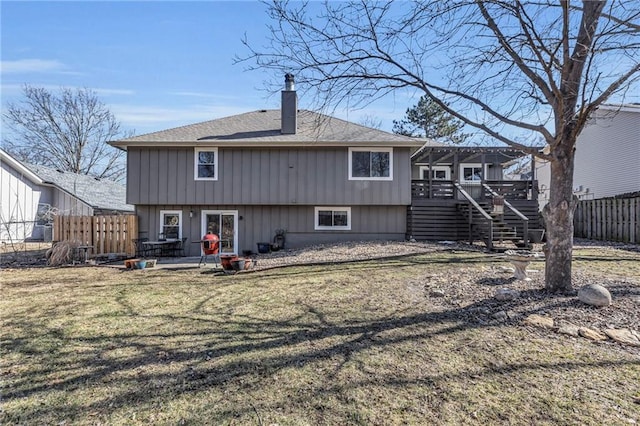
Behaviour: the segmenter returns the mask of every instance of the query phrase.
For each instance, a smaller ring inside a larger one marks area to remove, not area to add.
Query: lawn
[[[2,391],[1,424],[93,425],[204,424],[292,425],[399,424],[632,424],[640,422],[640,351],[612,342],[596,342],[524,325],[516,305],[509,309],[519,314],[505,321],[480,320],[481,301],[461,296],[459,289],[469,288],[489,300],[495,290],[478,277],[500,275],[495,263],[480,253],[449,252],[326,266],[299,266],[217,277],[206,270],[157,270],[127,271],[103,267],[40,268],[2,270],[1,311],[2,338],[1,357]],[[616,277],[640,294],[637,277],[640,253],[625,253],[625,259],[615,261]],[[591,258],[593,273],[604,274],[619,254],[614,251]],[[588,260],[576,260],[574,270],[580,275]],[[560,297],[545,295],[550,307],[560,304]],[[432,283],[448,293],[434,296]],[[540,277],[527,285],[539,286]]]

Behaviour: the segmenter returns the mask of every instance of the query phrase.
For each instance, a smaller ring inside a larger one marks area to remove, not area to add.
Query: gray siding
[[[201,210],[237,210],[239,218],[238,223],[238,253],[247,250],[257,251],[257,242],[272,242],[276,229],[282,228],[287,230],[286,239],[286,248],[293,248],[311,245],[311,244],[361,240],[403,240],[406,232],[406,206],[351,206],[351,231],[314,231],[314,206],[266,206],[228,205],[202,206],[190,205],[177,207],[173,205],[146,206],[137,206],[140,237],[157,238],[160,226],[160,210],[182,210],[182,236],[187,238],[187,255],[199,255],[200,246],[198,242],[204,233],[201,227]],[[194,216],[190,218],[189,211],[194,210]]]
[[[219,164],[217,181],[194,181],[194,148],[139,148],[129,147],[128,155],[127,203],[139,205],[329,205],[407,205],[411,204],[410,183],[410,148],[394,148],[393,155],[394,180],[390,181],[348,181],[348,147],[340,148],[250,149],[220,148],[218,152]]]

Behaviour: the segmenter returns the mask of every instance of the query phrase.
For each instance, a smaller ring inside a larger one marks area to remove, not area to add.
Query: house
[[[640,191],[640,104],[629,104],[627,105],[602,105],[595,111],[577,139],[574,163],[574,194],[581,199],[590,199],[605,198]],[[545,205],[549,196],[550,167],[548,163],[539,162],[536,170],[541,187],[540,204]]]
[[[292,76],[287,75],[280,110],[260,110],[111,142],[115,146],[127,151],[127,202],[135,206],[141,238],[155,239],[160,235],[169,238],[187,238],[186,255],[200,255],[200,239],[209,231],[219,235],[223,252],[236,253],[256,250],[259,243],[273,242],[277,230],[286,230],[285,247],[290,248],[322,243],[355,240],[405,240],[407,208],[411,203],[411,155],[422,143],[414,139],[369,128],[308,110],[298,110],[297,97]]]
[[[89,176],[65,172],[42,166],[21,163],[6,152],[0,149],[0,207],[0,242],[21,242],[26,240],[43,241],[50,241],[53,215],[72,215],[87,216],[111,214],[133,213],[133,206],[125,204],[125,188],[118,183]]]

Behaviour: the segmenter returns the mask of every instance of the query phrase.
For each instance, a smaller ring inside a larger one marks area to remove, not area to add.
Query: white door
[[[234,211],[208,210],[203,210],[201,215],[202,219],[201,225],[202,235],[211,232],[219,237],[220,241],[220,254],[238,254],[238,234],[237,230],[238,212]]]

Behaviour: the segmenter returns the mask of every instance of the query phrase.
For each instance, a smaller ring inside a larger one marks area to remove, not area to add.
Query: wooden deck
[[[449,240],[456,241],[484,239],[481,231],[485,227],[487,219],[477,219],[478,216],[486,217],[491,216],[497,225],[495,229],[508,228],[515,232],[515,238],[509,237],[507,239],[520,240],[525,243],[529,240],[528,231],[525,236],[525,230],[539,229],[541,225],[539,215],[537,185],[535,181],[484,181],[479,185],[458,185],[452,181],[439,181],[413,180],[412,185],[412,203],[407,212],[407,237],[419,240]],[[493,198],[497,195],[503,197],[512,208],[505,208],[503,214],[497,214],[492,209]],[[506,239],[505,234],[497,233],[492,237],[494,241]],[[469,214],[479,207],[487,214],[477,211],[480,215]],[[473,198],[475,206],[467,199],[463,193]],[[523,220],[521,216],[526,216],[527,220]]]

